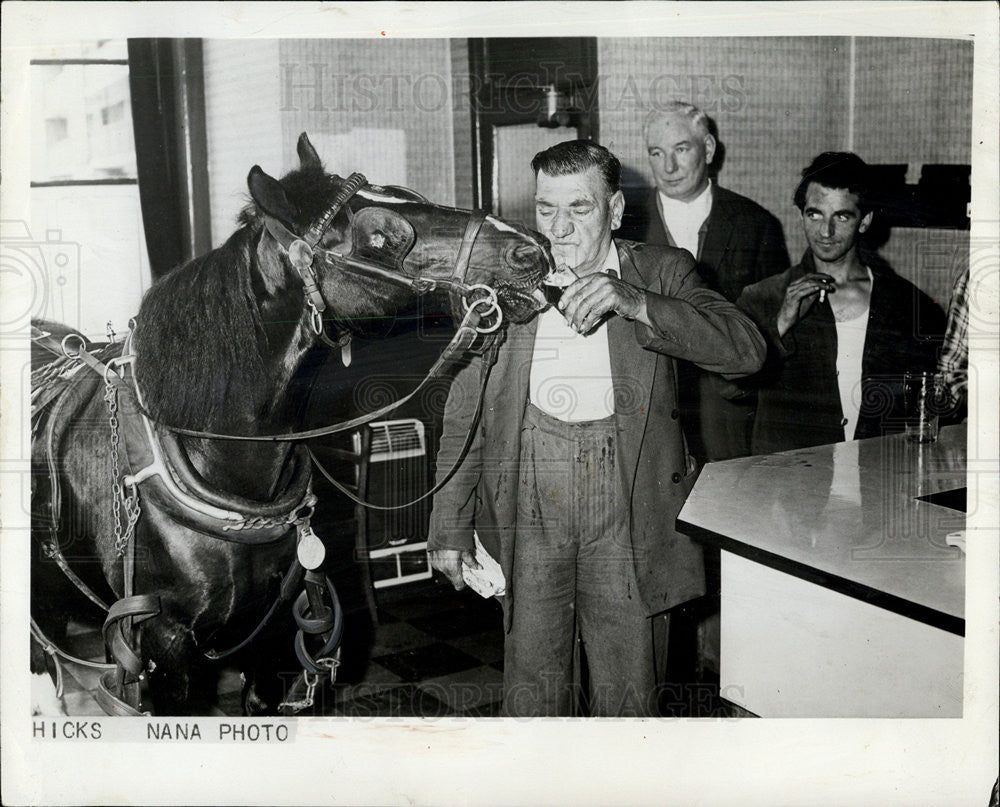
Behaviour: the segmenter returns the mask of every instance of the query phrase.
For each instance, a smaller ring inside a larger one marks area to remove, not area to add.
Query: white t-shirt
[[[561,312],[553,306],[540,314],[535,340],[529,383],[529,399],[534,406],[549,415],[563,421],[574,422],[603,419],[614,413],[614,398],[606,322],[587,335],[579,334],[570,327]],[[602,270],[620,276],[620,265],[616,247],[612,242]]]
[[[837,339],[837,378],[844,419],[845,439],[852,440],[858,422],[861,402],[862,361],[870,309],[870,296],[869,303],[858,316],[850,320],[836,321]],[[868,272],[870,281],[873,286],[873,276],[869,268]]]
[[[699,231],[711,212],[712,202],[712,184],[710,181],[701,194],[689,202],[672,199],[658,191],[666,227],[677,246],[687,250],[697,259],[699,248]]]

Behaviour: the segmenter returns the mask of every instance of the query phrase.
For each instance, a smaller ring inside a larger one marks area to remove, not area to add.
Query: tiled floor
[[[380,598],[379,619],[370,661],[361,681],[338,689],[333,703],[322,710],[326,714],[357,716],[440,716],[453,715],[486,716],[498,714],[501,693],[503,645],[500,604],[494,600],[484,600],[470,591],[456,592],[447,584],[434,583]]]
[[[316,692],[317,705],[302,714],[367,717],[442,716],[495,716],[499,712],[502,678],[503,641],[500,603],[484,600],[470,591],[456,592],[450,586],[436,581],[411,585],[379,594],[378,620],[367,666],[355,658],[351,668],[362,672]],[[101,671],[69,663],[62,665],[66,708],[70,715],[102,715],[93,693]],[[104,661],[103,643],[98,629],[73,624],[64,645],[65,652],[94,661]],[[240,715],[242,685],[238,670],[226,667],[220,676],[217,701],[211,715]]]

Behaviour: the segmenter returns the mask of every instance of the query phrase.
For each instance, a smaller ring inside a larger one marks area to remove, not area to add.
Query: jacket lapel
[[[658,354],[638,347],[635,330],[645,326],[629,322],[618,316],[612,316],[607,323],[610,360],[615,398],[615,413],[617,429],[617,452],[626,492],[632,491],[639,455],[639,451],[649,412],[649,405]],[[629,250],[619,244],[618,249],[623,281],[656,292],[661,292],[659,277],[643,278]]]
[[[492,410],[490,420],[504,418],[506,428],[493,432],[508,437],[519,433],[524,407],[528,398],[530,369],[539,317],[535,316],[526,324],[509,326],[506,338],[508,343],[499,352],[496,364],[492,370],[488,394],[484,404]]]
[[[648,205],[648,223],[646,235],[643,242],[654,244],[666,244],[672,246],[676,246],[671,235],[665,226],[661,200],[658,193],[654,189]]]
[[[728,203],[725,190],[715,185],[713,189],[713,204],[707,220],[707,226],[703,241],[700,245],[698,260],[718,268],[732,236],[735,222],[733,209]]]

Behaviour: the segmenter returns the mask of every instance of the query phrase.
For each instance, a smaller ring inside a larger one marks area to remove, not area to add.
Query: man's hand
[[[482,568],[476,559],[474,550],[460,550],[443,549],[439,550],[429,550],[428,555],[432,568],[441,572],[447,577],[457,591],[467,587],[462,572],[463,564],[471,568],[478,569]]]
[[[580,333],[589,333],[607,313],[613,312],[629,320],[638,320],[647,323],[645,291],[619,279],[602,272],[597,272],[579,279],[566,288],[558,304],[569,325]]]
[[[777,330],[780,337],[784,337],[787,332],[809,311],[821,291],[832,292],[836,290],[834,279],[829,275],[821,273],[809,273],[789,284],[786,290],[784,300],[777,317]]]

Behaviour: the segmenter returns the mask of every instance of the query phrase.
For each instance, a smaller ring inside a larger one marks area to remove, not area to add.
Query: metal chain
[[[106,381],[105,390],[105,400],[109,414],[109,423],[111,435],[111,456],[112,510],[114,522],[114,545],[116,553],[120,558],[124,555],[141,512],[137,492],[133,486],[131,495],[126,496],[121,480],[120,463],[120,432],[118,416],[118,404],[117,391],[112,381]],[[122,526],[122,507],[124,503],[127,522],[125,527]]]
[[[307,671],[303,670],[302,675],[302,679],[306,687],[304,698],[293,701],[284,701],[279,704],[279,708],[286,708],[296,713],[310,707],[315,703],[314,694],[320,678],[319,674],[312,674]]]
[[[300,523],[304,518],[307,522],[314,512],[314,507],[318,500],[310,486],[300,504],[288,514],[273,516],[258,516],[246,518],[239,522],[223,525],[222,530],[227,531],[237,531],[263,529]]]
[[[131,494],[123,497],[123,502],[125,509],[127,520],[122,539],[122,548],[118,554],[123,554],[128,543],[132,539],[137,522],[141,513],[141,509],[138,497],[138,490],[134,485],[131,489]],[[120,492],[124,493],[124,489],[120,488]]]
[[[307,670],[302,670],[302,679],[306,687],[304,698],[293,701],[284,701],[279,704],[279,708],[288,708],[295,714],[314,705],[315,701],[315,691],[321,680],[321,673],[311,673]],[[323,657],[316,660],[316,665],[328,671],[330,686],[335,685],[337,676],[337,670],[341,663],[340,656],[340,647],[338,647],[333,657]]]
[[[109,414],[109,421],[111,436],[111,466],[112,508],[114,523],[114,544],[116,552],[120,557],[124,554],[125,548],[121,518],[121,509],[119,453],[120,435],[119,431],[117,390],[111,382],[107,381],[105,387],[105,400]]]

